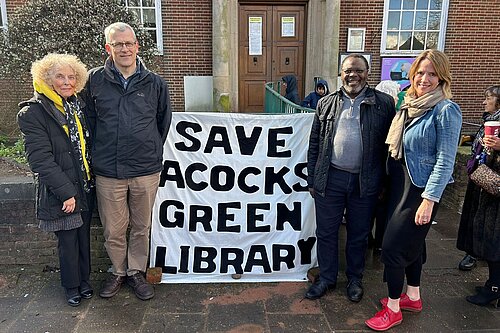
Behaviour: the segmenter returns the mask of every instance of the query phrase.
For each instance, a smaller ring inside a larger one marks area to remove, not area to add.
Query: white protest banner
[[[302,281],[306,279],[307,270],[316,265],[316,249],[314,203],[308,192],[306,180],[307,149],[313,114],[283,114],[277,115],[225,113],[197,113],[175,112],[164,149],[164,169],[161,174],[160,184],[153,210],[153,222],[151,236],[151,254],[150,267],[162,267],[162,282],[175,283],[292,281]],[[231,274],[242,274],[241,280],[233,280]]]

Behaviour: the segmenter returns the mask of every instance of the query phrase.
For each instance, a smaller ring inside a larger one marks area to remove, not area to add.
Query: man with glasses
[[[105,48],[109,56],[104,65],[90,70],[88,81],[83,94],[87,105],[86,112],[92,137],[92,155],[93,169],[96,176],[96,186],[99,214],[104,229],[105,247],[113,265],[113,272],[100,290],[100,297],[109,298],[115,295],[125,281],[131,286],[139,299],[146,300],[154,297],[154,287],[146,281],[144,274],[147,267],[152,208],[159,183],[159,174],[162,168],[163,144],[166,138],[172,115],[168,88],[166,83],[161,77],[147,69],[137,55],[139,47],[134,30],[127,24],[119,22],[110,25],[104,30],[106,41]],[[131,230],[127,241],[127,228]]]
[[[320,272],[319,277],[304,296],[309,299],[317,299],[325,295],[328,290],[336,287],[339,263],[338,250],[338,239],[339,229],[345,210],[347,239],[345,250],[346,254],[347,298],[354,302],[359,302],[363,295],[362,277],[365,265],[365,255],[373,210],[381,191],[386,159],[388,150],[385,141],[395,110],[394,99],[390,96],[371,88],[367,84],[369,65],[366,59],[361,54],[350,54],[342,62],[341,78],[343,85],[340,89],[324,97],[319,101],[311,131],[308,154],[308,188],[315,201],[316,221],[317,251]]]

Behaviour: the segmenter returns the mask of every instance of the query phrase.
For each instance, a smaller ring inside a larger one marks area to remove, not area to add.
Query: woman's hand
[[[432,210],[433,210],[434,202],[430,200],[423,198],[422,202],[417,210],[415,217],[415,224],[418,225],[423,225],[429,223],[431,218]]]
[[[66,213],[71,213],[75,210],[76,202],[76,201],[74,197],[72,197],[63,202],[63,205],[62,210]]]
[[[485,135],[483,138],[483,142],[486,147],[493,149],[497,151],[500,151],[500,138],[497,137],[493,135]]]

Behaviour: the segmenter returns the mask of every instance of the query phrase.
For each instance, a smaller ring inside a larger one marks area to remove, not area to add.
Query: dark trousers
[[[80,286],[82,281],[89,281],[91,264],[90,249],[90,225],[94,206],[95,194],[92,193],[87,196],[88,203],[90,210],[81,213],[83,222],[82,226],[77,229],[56,231],[55,233],[58,239],[58,250],[60,267],[61,285],[65,288],[76,288]]]
[[[346,218],[347,241],[345,250],[347,263],[346,274],[348,280],[361,280],[363,275],[368,236],[370,232],[372,213],[377,200],[377,195],[368,196],[361,198],[359,186],[359,174],[355,174],[330,167],[324,198],[316,193],[315,198],[317,249],[317,253],[320,271],[320,279],[330,284],[336,283],[337,279],[339,262],[338,254],[339,240],[339,229],[345,210]]]

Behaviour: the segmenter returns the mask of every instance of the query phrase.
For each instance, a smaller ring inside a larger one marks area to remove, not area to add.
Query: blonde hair
[[[415,96],[416,92],[413,85],[416,74],[421,62],[426,59],[431,62],[436,72],[436,74],[439,80],[439,84],[442,88],[445,98],[452,98],[451,88],[451,84],[452,80],[450,70],[450,63],[447,55],[440,51],[433,49],[429,49],[422,52],[415,60],[410,68],[409,77],[411,84],[410,88],[408,90],[408,95]]]
[[[34,81],[42,81],[50,86],[55,74],[55,71],[60,67],[69,66],[75,73],[76,78],[75,91],[78,92],[82,90],[88,78],[87,68],[75,55],[65,54],[49,53],[41,59],[34,62],[31,67],[31,73]]]

